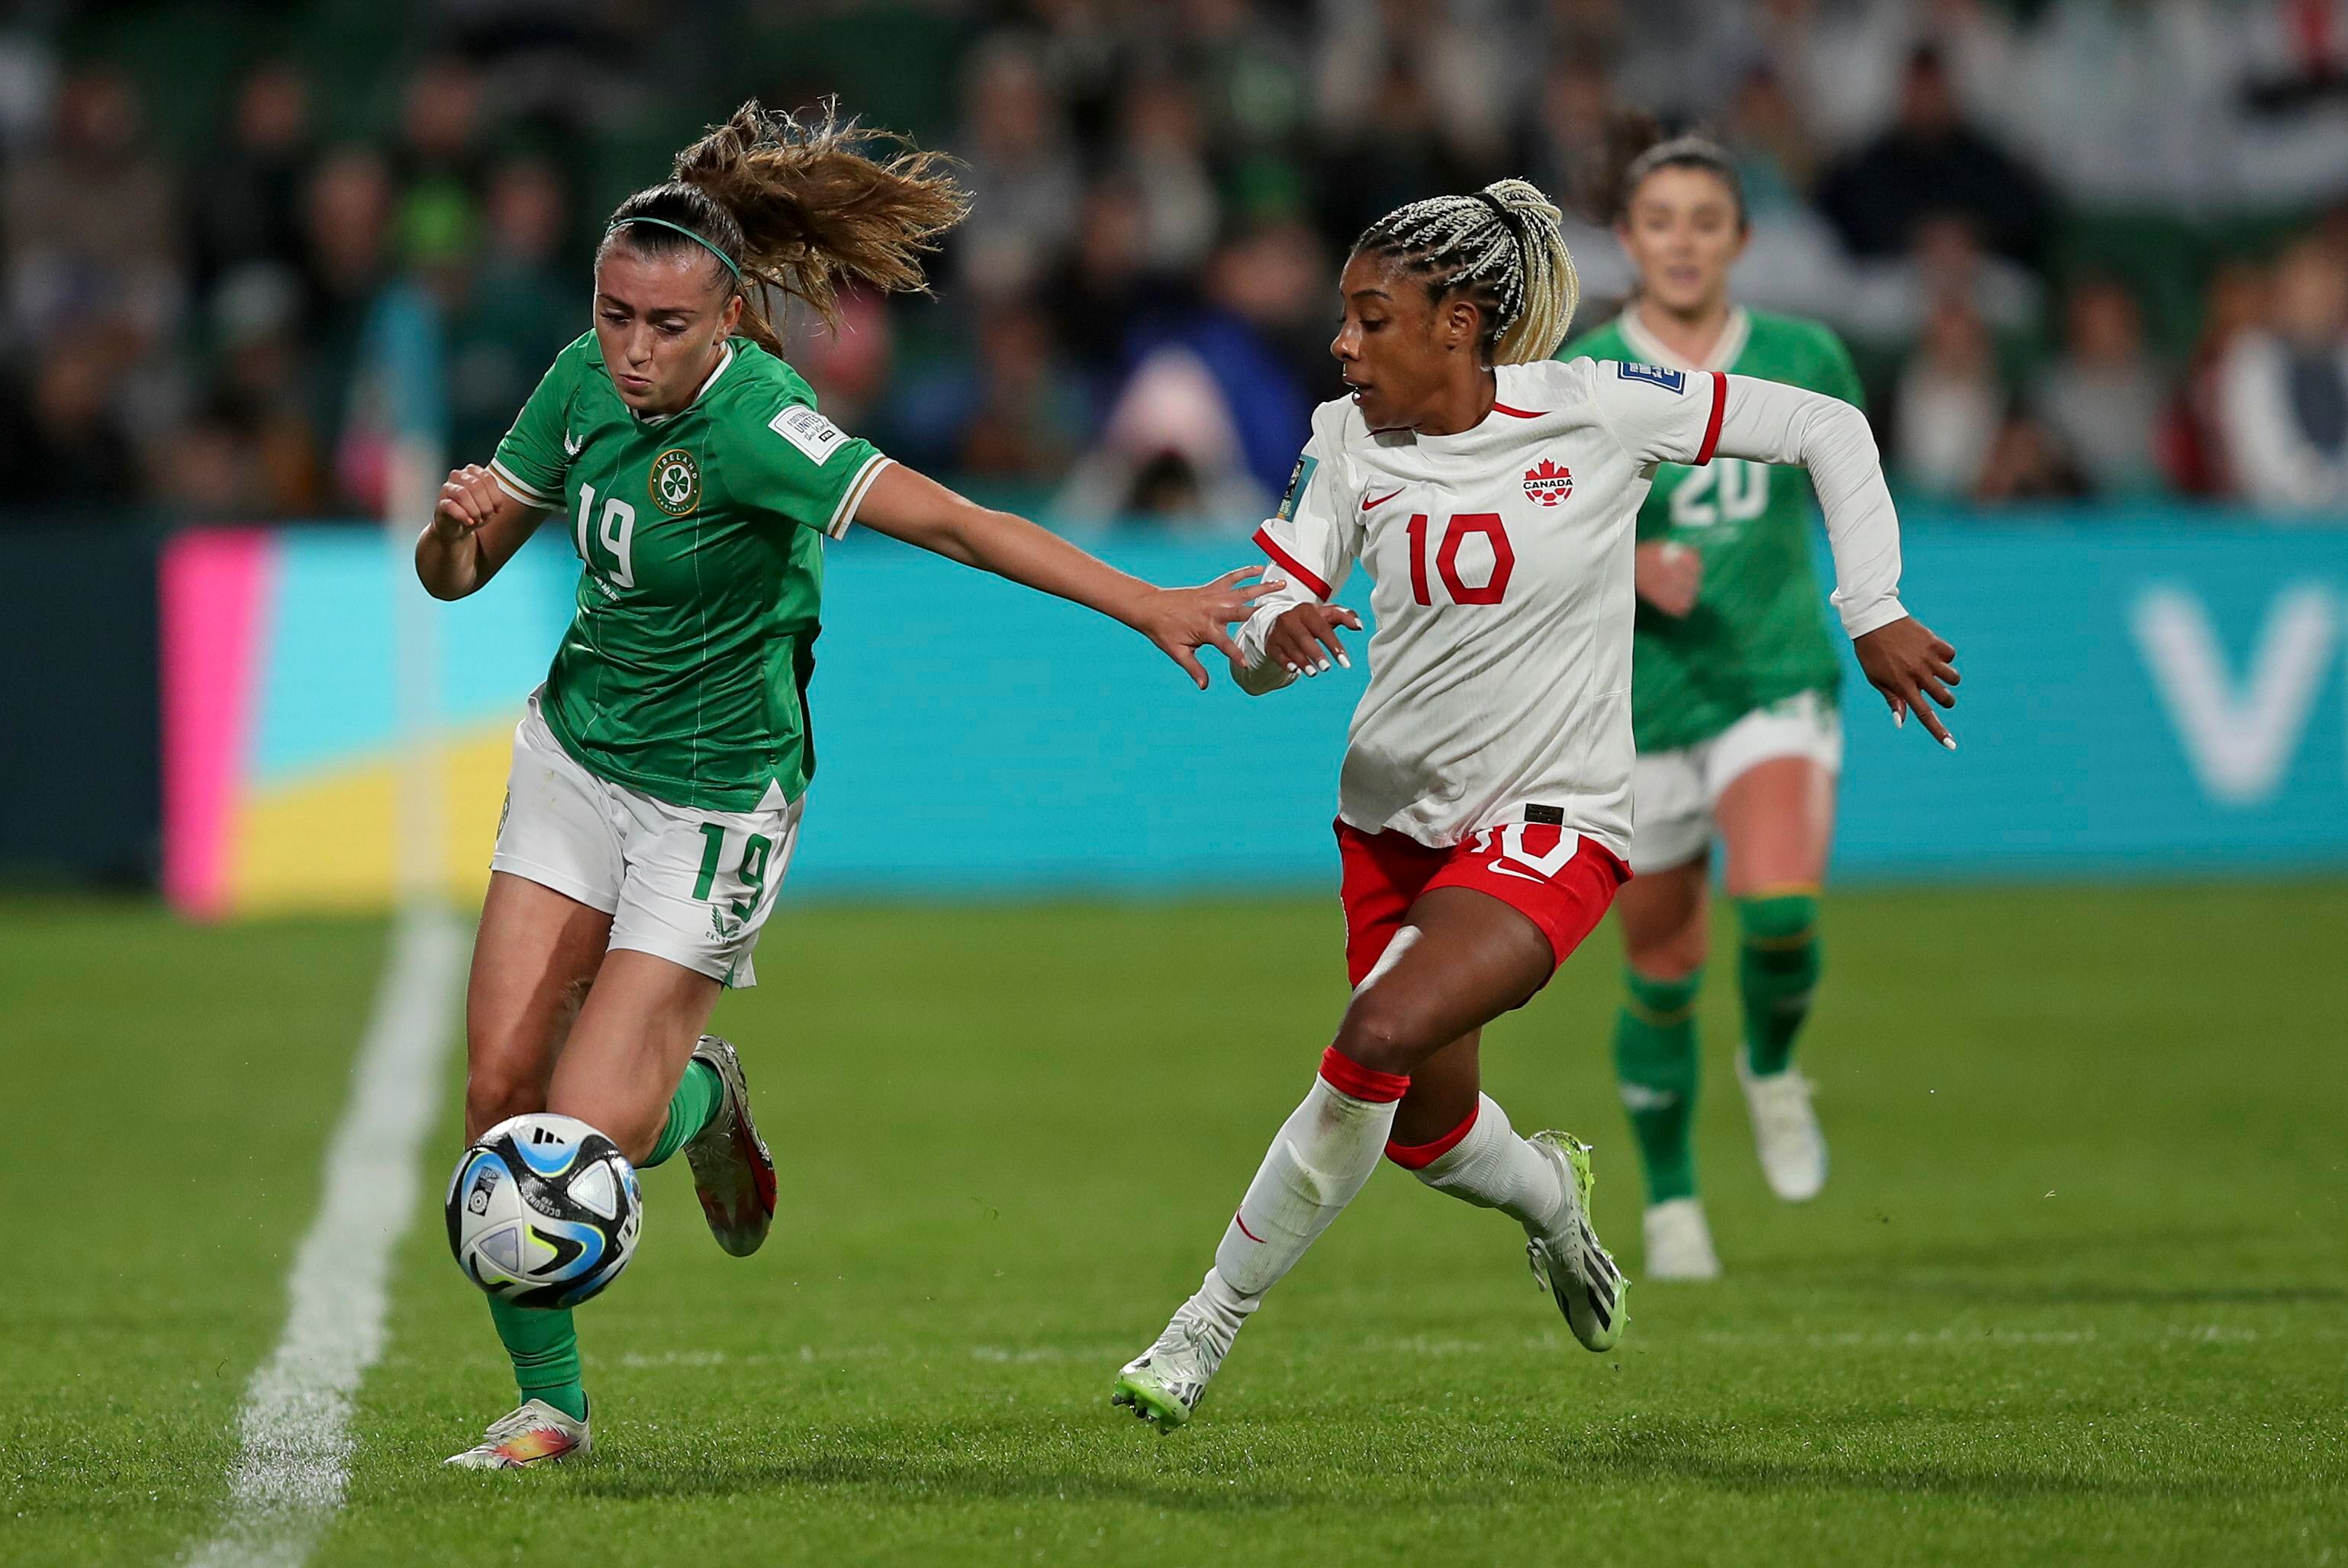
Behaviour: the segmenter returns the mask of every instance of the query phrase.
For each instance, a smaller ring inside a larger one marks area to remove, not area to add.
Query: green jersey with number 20
[[[677,807],[751,810],[776,791],[796,800],[815,770],[805,697],[819,623],[823,535],[839,537],[888,459],[818,413],[812,390],[789,366],[745,339],[734,338],[692,404],[675,415],[646,419],[618,397],[592,331],[561,352],[498,449],[492,473],[520,501],[564,513],[582,566],[573,619],[551,664],[541,707],[551,730],[580,763],[599,776]]]
[[[1809,534],[1814,506],[1808,477],[1800,469],[1718,457],[1706,468],[1661,464],[1638,519],[1639,542],[1666,540],[1696,550],[1704,561],[1699,599],[1689,616],[1670,618],[1642,600],[1636,609],[1632,683],[1633,729],[1640,751],[1691,747],[1722,732],[1746,715],[1806,691],[1836,694],[1841,668],[1811,562]],[[1864,396],[1848,353],[1833,333],[1820,324],[1736,309],[1709,364],[1689,366],[1641,328],[1632,312],[1570,345],[1560,356],[1640,361],[1690,369],[1718,370],[1794,385],[1861,406]]]

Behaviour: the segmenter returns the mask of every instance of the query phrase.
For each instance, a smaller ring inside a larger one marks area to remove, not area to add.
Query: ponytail
[[[1371,225],[1356,242],[1353,253],[1389,257],[1399,268],[1425,278],[1431,300],[1462,290],[1484,311],[1484,349],[1492,365],[1528,363],[1551,357],[1563,341],[1579,304],[1578,272],[1563,237],[1561,212],[1536,187],[1520,179],[1504,179],[1470,196],[1437,197],[1405,205]]]
[[[714,253],[745,301],[742,332],[761,346],[779,354],[779,335],[762,297],[768,291],[801,300],[829,325],[838,325],[841,288],[857,284],[883,292],[921,292],[926,285],[921,259],[967,212],[968,198],[953,181],[940,153],[905,149],[881,160],[862,150],[874,142],[907,147],[901,137],[866,130],[827,103],[820,122],[805,125],[788,113],[765,110],[755,98],[677,155],[669,182],[628,197],[614,212],[603,245],[623,242],[643,255],[661,256],[699,245]]]

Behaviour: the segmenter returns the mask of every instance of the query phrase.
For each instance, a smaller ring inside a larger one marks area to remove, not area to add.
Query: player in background
[[[467,995],[469,1140],[516,1113],[554,1110],[601,1129],[640,1167],[685,1152],[710,1226],[727,1253],[747,1255],[765,1240],[776,1203],[775,1176],[732,1046],[703,1033],[721,988],[753,985],[752,951],[792,855],[814,760],[805,702],[818,629],[824,541],[857,523],[1123,620],[1206,684],[1194,648],[1235,649],[1227,629],[1264,589],[1238,586],[1244,571],[1202,589],[1164,591],[1117,572],[1029,521],[977,506],[834,427],[783,358],[761,297],[771,289],[833,319],[839,288],[919,289],[922,253],[963,213],[965,200],[926,152],[874,160],[853,123],[806,127],[750,104],[678,156],[671,180],[619,205],[595,258],[592,328],[559,356],[488,466],[452,472],[416,552],[418,576],[436,597],[456,600],[484,587],[549,513],[561,511],[582,563],[575,616],[520,726]],[[513,1469],[587,1449],[588,1411],[572,1315],[491,1301],[491,1319],[512,1361],[522,1402],[451,1465]]]
[[[1865,418],[1844,401],[1767,381],[1624,363],[1554,362],[1579,294],[1556,209],[1527,182],[1504,180],[1475,194],[1417,201],[1388,214],[1356,241],[1339,281],[1344,320],[1332,346],[1352,395],[1322,407],[1280,512],[1256,536],[1290,583],[1261,603],[1241,632],[1237,678],[1258,693],[1330,669],[1357,616],[1329,603],[1357,562],[1371,577],[1370,679],[1349,729],[1337,823],[1353,996],[1304,1100],[1281,1128],[1226,1230],[1200,1288],[1117,1378],[1115,1400],[1168,1429],[1187,1420],[1250,1314],[1363,1187],[1383,1153],[1431,1186],[1520,1222],[1533,1266],[1584,1346],[1602,1351],[1623,1332],[1626,1286],[1591,1226],[1589,1150],[1562,1132],[1520,1137],[1478,1084],[1480,1027],[1532,997],[1602,916],[1629,872],[1633,753],[1631,708],[1634,521],[1657,463],[1709,464],[1716,455],[1807,466],[1826,508],[1846,628],[1871,680],[1896,702],[1949,701],[1952,651],[1900,608],[1897,522]]]
[[[1712,1279],[1720,1268],[1696,1186],[1692,1130],[1700,1077],[1695,1013],[1708,953],[1710,849],[1715,836],[1725,849],[1725,884],[1742,927],[1735,968],[1745,1025],[1737,1067],[1765,1177],[1779,1199],[1803,1202],[1821,1190],[1828,1161],[1807,1081],[1791,1058],[1819,974],[1818,894],[1830,847],[1842,742],[1838,705],[1841,671],[1809,559],[1810,489],[1797,471],[1725,456],[1706,467],[1663,466],[1638,516],[1632,694],[1637,813],[1629,858],[1636,876],[1615,905],[1627,956],[1627,994],[1615,1027],[1615,1066],[1645,1172],[1644,1270],[1651,1278]],[[1621,184],[1617,232],[1638,273],[1638,290],[1615,321],[1577,341],[1566,356],[1638,359],[1694,373],[1725,371],[1809,388],[1857,406],[1864,397],[1846,349],[1827,326],[1734,305],[1728,278],[1749,234],[1742,182],[1727,156],[1711,142],[1686,138],[1653,144],[1629,163]]]

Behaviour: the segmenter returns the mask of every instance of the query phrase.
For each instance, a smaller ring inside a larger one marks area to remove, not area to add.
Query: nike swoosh
[[[1385,496],[1373,499],[1365,498],[1361,503],[1361,510],[1365,512],[1385,503],[1404,492],[1399,489]]]
[[[1547,885],[1546,879],[1535,874],[1517,870],[1496,863],[1487,865],[1486,869],[1492,873],[1519,878]]]

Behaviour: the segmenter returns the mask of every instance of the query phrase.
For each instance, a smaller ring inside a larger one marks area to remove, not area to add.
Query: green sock
[[[572,1310],[520,1307],[491,1296],[489,1306],[496,1330],[511,1360],[521,1400],[541,1399],[576,1419],[584,1419],[588,1412]]]
[[[1779,1074],[1788,1068],[1797,1035],[1807,1016],[1822,965],[1817,931],[1818,901],[1814,890],[1802,888],[1738,901],[1743,932],[1739,966],[1748,1070],[1757,1078]]]
[[[1694,1195],[1695,1184],[1691,1134],[1698,1079],[1698,1058],[1695,1006],[1703,978],[1701,969],[1682,980],[1661,980],[1626,972],[1628,994],[1617,1020],[1613,1055],[1623,1099],[1639,1145],[1650,1203]]]
[[[697,1059],[690,1061],[670,1102],[666,1119],[651,1152],[639,1164],[642,1169],[661,1165],[707,1125],[723,1099],[724,1084],[716,1069],[707,1063]]]

